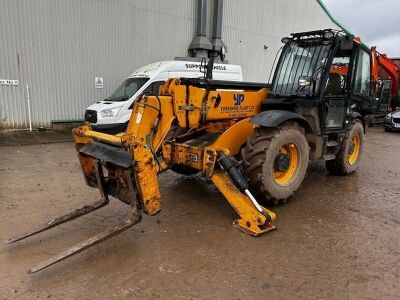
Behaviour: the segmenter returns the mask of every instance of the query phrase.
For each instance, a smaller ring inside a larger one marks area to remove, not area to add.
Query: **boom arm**
[[[260,111],[262,102],[267,96],[267,89],[265,85],[229,82],[222,83],[210,80],[188,80],[170,79],[160,88],[159,95],[143,97],[135,101],[127,131],[116,135],[111,135],[94,131],[86,124],[74,129],[73,136],[84,176],[87,185],[100,189],[102,200],[76,210],[8,239],[7,243],[15,242],[44,231],[88,213],[108,204],[110,195],[131,206],[132,217],[56,255],[32,268],[29,273],[36,272],[88,248],[129,228],[141,220],[142,212],[153,216],[161,210],[161,196],[158,178],[158,174],[176,165],[182,165],[200,172],[215,184],[240,217],[232,224],[244,232],[256,236],[276,229],[271,223],[276,219],[276,214],[261,206],[250,192],[247,181],[241,173],[234,157],[248,138],[253,132],[253,125],[248,120]],[[195,139],[197,133],[203,133],[202,139]]]
[[[231,157],[237,154],[247,138],[253,131],[253,126],[248,119],[261,110],[261,101],[267,97],[267,90],[265,86],[242,83],[231,83],[237,87],[241,86],[241,90],[218,90],[218,82],[208,81],[203,85],[201,80],[170,79],[161,87],[158,96],[147,96],[137,100],[134,104],[130,121],[126,132],[115,136],[94,131],[87,125],[76,128],[73,133],[83,171],[88,185],[98,187],[94,178],[95,172],[93,166],[97,160],[102,161],[102,167],[108,171],[104,186],[106,193],[115,197],[126,203],[132,198],[136,196],[143,212],[153,215],[160,211],[161,197],[157,175],[174,165],[183,165],[199,171],[214,182],[241,217],[234,225],[255,236],[275,228],[269,224],[275,219],[275,214],[253,203],[254,199],[247,195],[246,189],[239,190],[235,188],[235,177],[231,178],[219,167],[219,159],[224,156]],[[194,144],[178,142],[185,134],[189,138],[199,132],[207,132],[209,141],[204,140],[201,144]],[[168,136],[173,125],[187,132],[176,139]],[[132,174],[134,194],[128,189],[131,182],[124,174],[127,168]]]

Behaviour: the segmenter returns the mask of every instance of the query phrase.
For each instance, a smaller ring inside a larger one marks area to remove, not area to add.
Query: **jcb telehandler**
[[[161,210],[161,197],[157,176],[170,168],[178,173],[189,174],[200,173],[214,183],[240,217],[234,221],[234,227],[254,236],[276,229],[271,224],[276,218],[274,213],[260,205],[257,200],[278,202],[291,196],[300,186],[305,176],[309,160],[325,160],[327,169],[335,174],[349,174],[357,169],[363,148],[365,127],[363,118],[358,111],[364,101],[371,96],[371,55],[369,50],[348,34],[332,30],[320,30],[293,34],[288,38],[282,38],[283,44],[271,86],[263,84],[219,81],[206,78],[198,79],[177,78],[168,80],[161,88],[158,95],[145,95],[134,103],[131,118],[126,132],[115,135],[110,135],[94,131],[87,124],[74,129],[73,136],[79,159],[87,185],[98,188],[102,196],[101,200],[11,238],[7,242],[12,243],[88,213],[108,204],[110,195],[130,205],[132,212],[131,218],[115,225],[108,230],[92,237],[32,268],[29,273],[36,272],[125,230],[140,221],[143,212],[149,215],[156,215]],[[347,66],[347,72],[338,71],[343,64]]]

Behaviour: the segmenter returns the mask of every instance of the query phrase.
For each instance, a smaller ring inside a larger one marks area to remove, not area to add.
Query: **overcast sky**
[[[335,18],[346,28],[355,35],[360,37],[367,45],[371,46],[376,45],[378,52],[385,53],[390,57],[400,57],[400,0],[323,0]]]

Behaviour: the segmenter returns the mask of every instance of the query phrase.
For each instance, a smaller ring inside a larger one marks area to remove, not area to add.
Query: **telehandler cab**
[[[75,128],[72,133],[87,185],[100,189],[101,200],[11,238],[7,242],[12,243],[88,213],[108,204],[110,195],[131,206],[132,217],[70,248],[30,269],[30,273],[36,272],[125,230],[141,220],[142,212],[151,215],[157,214],[161,208],[161,197],[157,175],[169,169],[184,174],[193,174],[199,172],[214,183],[240,217],[233,223],[235,227],[251,235],[256,236],[276,228],[271,224],[276,218],[274,213],[259,204],[257,200],[278,202],[291,196],[300,186],[305,176],[309,160],[325,159],[327,168],[331,173],[348,174],[357,169],[364,144],[364,121],[359,111],[363,101],[371,97],[371,56],[369,50],[346,33],[332,30],[321,30],[292,34],[290,38],[282,39],[283,45],[271,86],[265,84],[211,80],[207,78],[197,79],[180,78],[170,79],[161,87],[158,95],[146,95],[135,102],[127,131],[116,135],[111,135],[93,131],[88,124]],[[347,72],[338,71],[343,64],[347,66]]]

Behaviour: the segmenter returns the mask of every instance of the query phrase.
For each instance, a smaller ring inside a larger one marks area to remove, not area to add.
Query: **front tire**
[[[364,142],[364,128],[360,120],[354,120],[352,125],[349,130],[348,135],[342,142],[341,147],[335,159],[326,161],[326,167],[328,171],[332,174],[337,175],[347,175],[353,172],[358,168],[363,150]]]
[[[303,181],[307,170],[309,159],[309,146],[304,134],[304,129],[297,123],[290,122],[282,124],[279,128],[256,128],[253,136],[249,138],[246,144],[241,150],[242,166],[245,174],[249,181],[249,185],[258,198],[267,201],[279,202],[288,198],[298,189]]]

